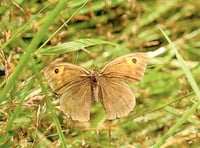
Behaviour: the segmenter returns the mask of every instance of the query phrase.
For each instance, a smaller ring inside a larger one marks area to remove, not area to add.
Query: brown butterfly
[[[51,64],[45,68],[44,73],[47,80],[54,92],[61,95],[60,103],[61,109],[67,116],[72,118],[72,120],[84,121],[88,121],[90,118],[90,108],[92,99],[97,100],[99,98],[106,112],[106,117],[110,120],[122,117],[127,116],[134,107],[136,103],[134,94],[131,89],[125,82],[138,82],[142,79],[147,63],[148,56],[147,53],[135,53],[116,58],[105,66],[101,71],[94,70],[94,72],[90,72],[83,67],[68,63],[57,63]]]

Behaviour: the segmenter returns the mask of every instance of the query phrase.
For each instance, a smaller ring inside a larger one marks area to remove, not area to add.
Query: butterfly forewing
[[[83,80],[83,79],[87,78],[89,79],[88,77],[90,73],[85,69],[83,67],[77,66],[73,64],[67,63],[58,63],[56,64],[51,64],[45,68],[44,74],[48,82],[53,90],[54,91],[58,94],[63,94],[68,87],[72,86],[72,84]]]
[[[131,54],[119,57],[107,64],[101,71],[101,73],[107,77],[113,77],[122,79],[127,80],[133,82],[139,82],[142,78],[144,74],[145,69],[147,64],[147,53],[133,53],[135,54]]]

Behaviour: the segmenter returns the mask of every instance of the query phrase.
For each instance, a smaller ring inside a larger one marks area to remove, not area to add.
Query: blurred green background
[[[141,0],[73,0],[69,1],[63,0],[57,1],[49,0],[45,1],[41,0],[33,1],[18,0],[14,1],[2,0],[0,8],[0,27],[1,31],[0,36],[0,43],[1,47],[0,58],[0,145],[6,147],[126,147],[193,147],[198,147],[200,140],[200,113],[198,105],[198,98],[195,94],[194,89],[187,80],[187,74],[182,70],[182,66],[176,57],[174,51],[163,34],[160,29],[161,28],[174,44],[190,70],[195,81],[198,85],[200,78],[199,76],[200,72],[199,60],[200,54],[200,28],[200,1],[192,0],[172,0],[168,1],[160,0],[151,0],[147,1]],[[57,59],[83,66],[91,71],[95,67],[102,68],[106,63],[119,56],[134,52],[147,52],[156,50],[161,47],[166,47],[166,52],[160,55],[150,58],[144,78],[138,85],[131,85],[136,96],[137,105],[131,113],[127,117],[111,121],[106,121],[104,111],[100,103],[93,103],[91,110],[91,119],[87,124],[69,120],[59,109],[59,96],[53,93],[42,74],[42,69],[47,65]],[[171,135],[165,134],[177,124],[179,124]]]

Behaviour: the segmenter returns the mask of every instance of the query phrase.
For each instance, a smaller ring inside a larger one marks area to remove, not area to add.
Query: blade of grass
[[[169,42],[170,46],[175,53],[176,56],[184,72],[186,77],[187,77],[188,81],[190,84],[192,88],[196,94],[198,99],[199,99],[198,102],[197,102],[183,115],[182,116],[176,123],[172,128],[170,128],[168,132],[159,140],[157,142],[153,147],[155,148],[159,148],[169,137],[173,135],[182,124],[187,121],[188,117],[193,114],[200,104],[200,91],[196,82],[190,70],[182,57],[179,53],[176,47],[175,46],[168,37],[162,29],[160,29],[163,34],[167,40]]]
[[[41,9],[36,15],[35,15],[26,23],[22,26],[16,30],[9,40],[2,45],[2,49],[5,49],[15,38],[16,40],[16,37],[20,34],[21,34],[22,31],[26,29],[26,27],[30,25],[32,23],[30,22],[34,22],[32,21],[46,8]]]
[[[32,84],[33,81],[29,81],[31,82],[25,87],[28,87],[24,90],[26,90],[23,95],[23,96],[20,97],[20,101],[15,109],[13,113],[8,121],[5,132],[4,133],[0,138],[0,145],[3,145],[5,141],[9,135],[9,131],[11,131],[11,128],[15,119],[19,116],[21,109],[23,103],[25,99],[28,94],[29,91],[27,90],[30,90],[32,86],[33,82]]]
[[[86,47],[102,44],[109,44],[115,46],[120,46],[112,42],[106,41],[99,39],[95,39],[83,38],[85,39],[80,39],[66,43],[52,47],[43,49],[40,49],[35,52],[35,54],[47,55],[51,55],[60,54],[66,53],[79,50]],[[119,47],[122,48],[123,50],[123,47]]]
[[[67,24],[74,16],[78,14],[83,7],[88,3],[88,0],[86,0],[72,15],[56,30],[42,45],[41,45],[39,49],[41,48],[49,42],[47,41],[51,41],[49,40],[54,37],[63,27],[67,25]]]
[[[27,48],[26,52],[22,56],[14,72],[15,73],[12,73],[7,82],[7,83],[3,89],[0,93],[0,102],[2,102],[5,98],[7,92],[12,89],[18,76],[19,76],[23,68],[28,62],[27,62],[29,59],[34,50],[35,50],[46,33],[51,24],[56,20],[57,19],[55,19],[66,5],[66,3],[69,1],[67,0],[61,0],[55,8],[47,17],[45,22],[39,31],[38,31],[33,39]]]
[[[174,100],[164,102],[163,104],[157,104],[152,107],[146,109],[141,111],[141,112],[136,113],[138,114],[134,114],[130,117],[126,117],[132,120],[129,121],[131,121],[139,117],[144,116],[146,115],[154,112],[165,108],[170,105],[183,99],[189,97],[193,96],[193,93],[191,93],[187,95],[179,98],[175,98]],[[120,125],[126,124],[124,123],[128,121],[123,121],[119,123],[121,124]]]
[[[51,115],[52,118],[54,122],[59,136],[61,140],[61,144],[63,148],[66,148],[66,142],[64,134],[63,134],[61,126],[59,121],[54,111],[53,112],[53,107],[51,103],[50,98],[48,96],[48,91],[45,87],[43,83],[41,78],[42,78],[41,74],[37,71],[40,71],[36,68],[35,63],[33,57],[32,59],[32,63],[34,72],[36,75],[37,80],[38,80],[41,87],[42,91],[45,95],[46,97],[47,109],[50,111]]]

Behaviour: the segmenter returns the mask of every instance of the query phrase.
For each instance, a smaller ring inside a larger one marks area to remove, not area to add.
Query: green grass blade
[[[2,49],[4,49],[15,39],[16,39],[17,36],[30,25],[33,21],[45,8],[42,9],[35,15],[25,24],[16,30],[9,40],[2,45]]]
[[[24,92],[23,96],[20,97],[21,100],[19,102],[13,113],[8,121],[5,131],[1,137],[0,138],[0,145],[4,144],[5,141],[9,135],[9,130],[10,132],[14,121],[19,115],[21,111],[21,106],[22,108],[23,103],[29,92],[29,91],[33,84],[32,81],[27,85],[26,91]]]
[[[33,59],[32,60],[33,69],[36,75],[37,79],[38,80],[41,87],[43,93],[45,94],[46,98],[47,107],[51,114],[52,118],[54,122],[59,136],[61,140],[61,144],[63,148],[66,148],[66,142],[64,134],[63,134],[61,126],[59,121],[54,111],[53,110],[53,106],[52,106],[50,98],[48,96],[48,91],[45,87],[43,83],[41,78],[42,78],[41,74],[37,71],[40,71],[35,67],[35,63]]]
[[[200,104],[200,91],[196,82],[190,70],[186,64],[184,60],[180,54],[179,53],[177,49],[165,33],[161,28],[161,30],[162,32],[169,43],[172,49],[175,53],[178,60],[184,72],[186,77],[187,77],[189,83],[196,94],[198,99],[199,99],[198,102],[197,102],[184,114],[170,130],[159,140],[157,142],[153,147],[155,148],[159,148],[167,139],[175,133],[182,124],[186,122],[189,116],[193,114]]]
[[[40,49],[35,52],[35,54],[48,55],[53,55],[66,53],[79,50],[83,48],[85,48],[91,46],[104,44],[108,44],[116,46],[120,46],[112,42],[106,41],[99,39],[95,39],[83,38],[85,39],[80,39],[59,45],[56,46],[43,49]]]
[[[26,64],[34,50],[35,50],[42,39],[47,31],[50,25],[54,22],[56,17],[60,15],[59,14],[65,6],[68,1],[66,0],[61,0],[55,8],[47,17],[45,22],[39,31],[38,31],[33,39],[27,48],[26,52],[24,54],[21,58],[18,65],[17,65],[16,69],[13,74],[12,73],[7,82],[7,83],[3,89],[0,93],[0,102],[2,102],[5,98],[7,92],[12,89],[18,76],[19,76],[23,68]]]
[[[67,24],[74,16],[78,14],[83,7],[88,3],[88,0],[86,0],[72,15],[56,30],[40,47],[41,48],[49,42],[51,38],[53,38],[63,27],[67,25]]]

